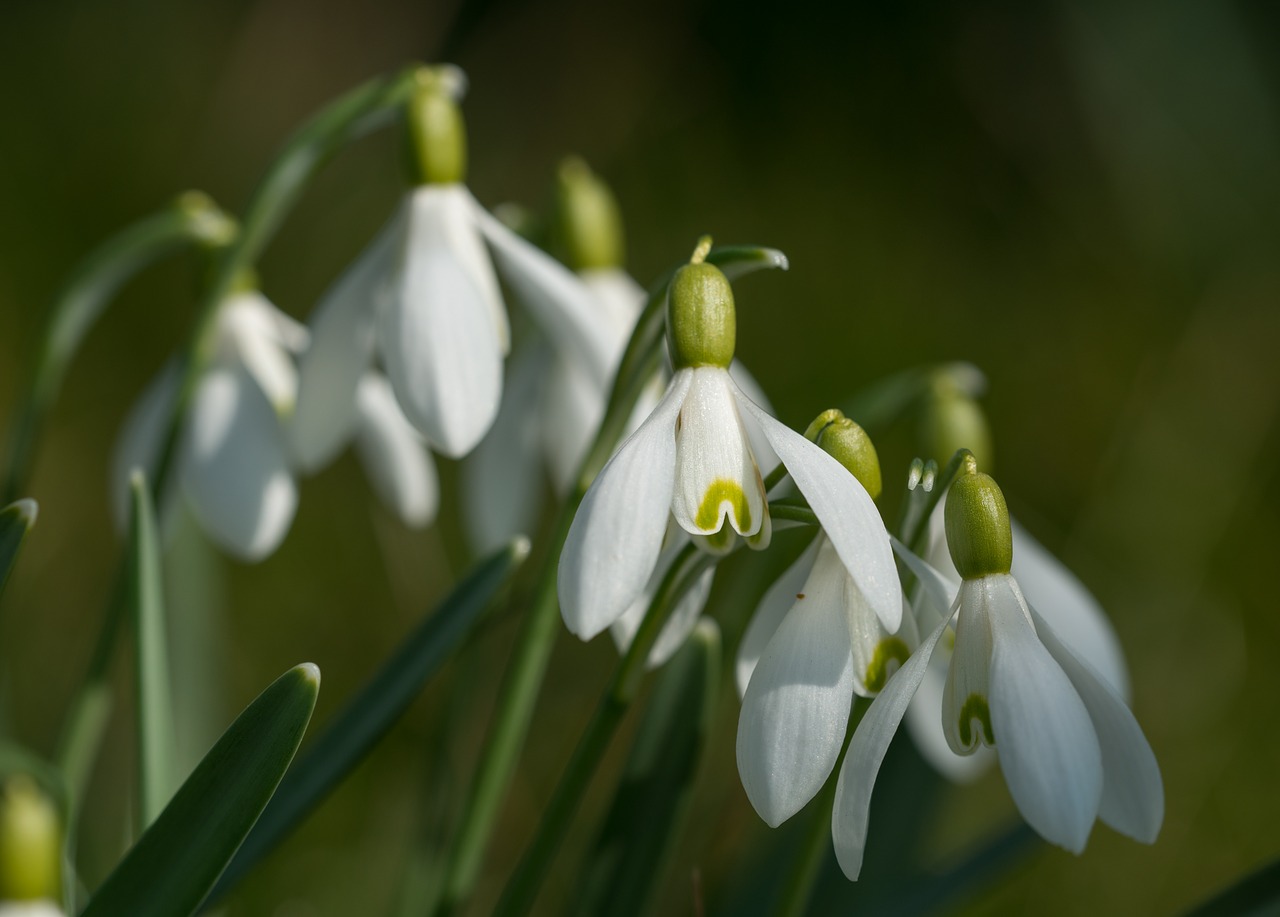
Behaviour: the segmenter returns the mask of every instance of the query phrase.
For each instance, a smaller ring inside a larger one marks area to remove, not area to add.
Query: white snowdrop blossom
[[[695,262],[680,269],[672,280],[668,301],[668,345],[676,370],[661,401],[640,427],[621,445],[593,482],[575,516],[561,556],[558,578],[561,612],[570,631],[588,640],[621,618],[643,594],[659,561],[670,519],[708,551],[728,551],[737,535],[753,547],[765,547],[772,531],[763,481],[751,446],[750,427],[770,445],[806,499],[870,607],[890,631],[897,631],[902,615],[900,591],[887,538],[871,498],[841,463],[809,440],[780,423],[744,394],[728,373],[734,338],[732,293],[722,273],[695,257]]]
[[[963,580],[952,609],[872,703],[852,737],[838,780],[832,823],[836,854],[845,875],[856,880],[861,870],[873,784],[887,749],[954,614],[956,638],[942,697],[942,725],[950,749],[962,756],[984,745],[994,748],[1013,800],[1028,823],[1046,839],[1073,852],[1082,852],[1096,818],[1138,841],[1153,843],[1163,820],[1163,785],[1155,757],[1133,714],[1115,689],[1056,634],[1050,624],[1029,605],[1011,572],[1012,540],[1004,500],[994,482],[970,463],[952,486],[946,515],[948,540],[955,565]],[[929,577],[925,586],[937,589],[937,579]]]
[[[65,917],[64,913],[57,903],[48,899],[36,899],[23,901],[0,901],[0,917]]]
[[[503,360],[509,348],[508,318],[497,278],[501,274],[558,348],[574,352],[599,386],[607,380],[609,350],[589,291],[564,267],[504,226],[478,203],[464,183],[465,143],[458,103],[466,80],[456,68],[428,68],[409,112],[410,140],[418,155],[421,183],[414,187],[374,241],[323,297],[311,319],[312,344],[300,364],[301,392],[293,432],[295,454],[306,471],[324,465],[350,439],[358,422],[357,390],[369,367],[380,361],[404,415],[434,449],[452,458],[472,450],[493,423],[500,404]]]
[[[307,329],[275,308],[259,291],[248,291],[233,294],[220,305],[215,321],[213,354],[191,397],[170,483],[180,490],[201,528],[224,550],[244,560],[257,561],[273,552],[287,533],[297,506],[297,491],[290,467],[283,421],[293,410],[298,385],[293,356],[307,347]],[[117,524],[123,531],[128,519],[129,476],[135,467],[152,468],[158,459],[181,382],[178,362],[171,361],[140,397],[125,422],[114,453],[112,472],[112,504]],[[170,490],[163,502],[172,504]]]

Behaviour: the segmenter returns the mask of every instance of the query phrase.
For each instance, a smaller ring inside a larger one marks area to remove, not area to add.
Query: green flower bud
[[[19,773],[5,777],[0,784],[0,901],[23,901],[45,899],[61,900],[61,820],[53,802],[30,776]]]
[[[703,260],[710,248],[711,238],[703,237],[690,262],[676,271],[669,286],[666,317],[669,348],[675,369],[703,366],[717,366],[727,369],[733,358],[736,341],[736,315],[730,282],[719,269]]]
[[[873,500],[877,499],[882,491],[882,477],[877,452],[868,434],[858,424],[846,417],[837,409],[831,409],[819,415],[808,427],[805,436],[839,461],[862,485]]]
[[[1008,510],[1001,490],[991,477],[977,471],[977,460],[970,453],[965,459],[946,497],[945,526],[947,541],[952,560],[961,576],[967,580],[994,574],[1008,574],[1011,568],[1012,540]]]
[[[574,271],[621,267],[624,260],[624,239],[621,215],[615,198],[608,186],[578,157],[570,157],[561,164],[557,176],[555,225],[556,245],[562,252],[565,263]]]
[[[406,134],[411,175],[417,184],[451,184],[465,181],[467,153],[465,124],[458,104],[463,90],[463,79],[456,67],[422,67],[416,75],[416,85],[406,107]]]
[[[238,225],[235,219],[223,212],[208,195],[200,191],[192,190],[183,193],[175,199],[174,206],[184,214],[190,222],[200,243],[211,248],[219,248],[230,244],[238,232]]]
[[[943,465],[960,449],[967,449],[973,454],[982,467],[991,467],[993,453],[990,428],[985,413],[976,398],[945,380],[940,380],[932,387],[919,417],[917,433],[920,454]]]

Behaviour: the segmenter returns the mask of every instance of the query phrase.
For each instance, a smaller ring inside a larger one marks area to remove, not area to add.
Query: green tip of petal
[[[752,515],[744,490],[738,483],[725,479],[717,479],[710,486],[704,496],[694,520],[696,525],[703,530],[711,530],[720,521],[723,505],[727,503],[734,518],[734,528],[739,531],[752,531]]]
[[[988,746],[994,747],[995,743],[988,702],[984,696],[974,693],[965,700],[960,713],[958,726],[961,740],[965,747],[971,749],[975,746],[978,737],[974,735],[972,725],[975,720],[980,724],[983,739]]]
[[[900,637],[888,637],[878,642],[865,674],[864,683],[869,692],[878,693],[883,690],[889,678],[906,662],[910,655],[910,649]]]

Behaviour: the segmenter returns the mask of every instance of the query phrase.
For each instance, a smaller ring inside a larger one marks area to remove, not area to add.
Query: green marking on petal
[[[709,535],[694,535],[694,540],[701,548],[711,554],[719,556],[727,554],[733,547],[736,535],[731,526],[723,526],[720,530]]]
[[[985,742],[989,746],[995,746],[995,741],[991,724],[990,712],[987,700],[984,696],[974,693],[969,696],[964,703],[960,712],[959,723],[960,736],[963,744],[967,747],[973,747],[975,743],[975,737],[972,732],[972,720],[977,719],[981,724]]]
[[[905,664],[910,655],[910,650],[902,639],[894,635],[881,640],[877,645],[865,674],[864,683],[868,690],[877,693],[881,691],[892,673],[889,666],[892,661],[897,663],[893,671]]]
[[[709,487],[702,500],[694,521],[697,526],[705,531],[715,529],[720,519],[722,503],[728,502],[734,515],[737,530],[750,531],[752,527],[751,513],[744,490],[738,483],[718,477]]]

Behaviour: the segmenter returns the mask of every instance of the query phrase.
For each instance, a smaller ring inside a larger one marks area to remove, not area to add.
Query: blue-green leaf
[[[259,817],[292,760],[313,711],[320,683],[320,670],[310,663],[294,667],[275,681],[247,707],[213,747],[156,820],[94,895],[82,917],[181,917],[195,912]]]

